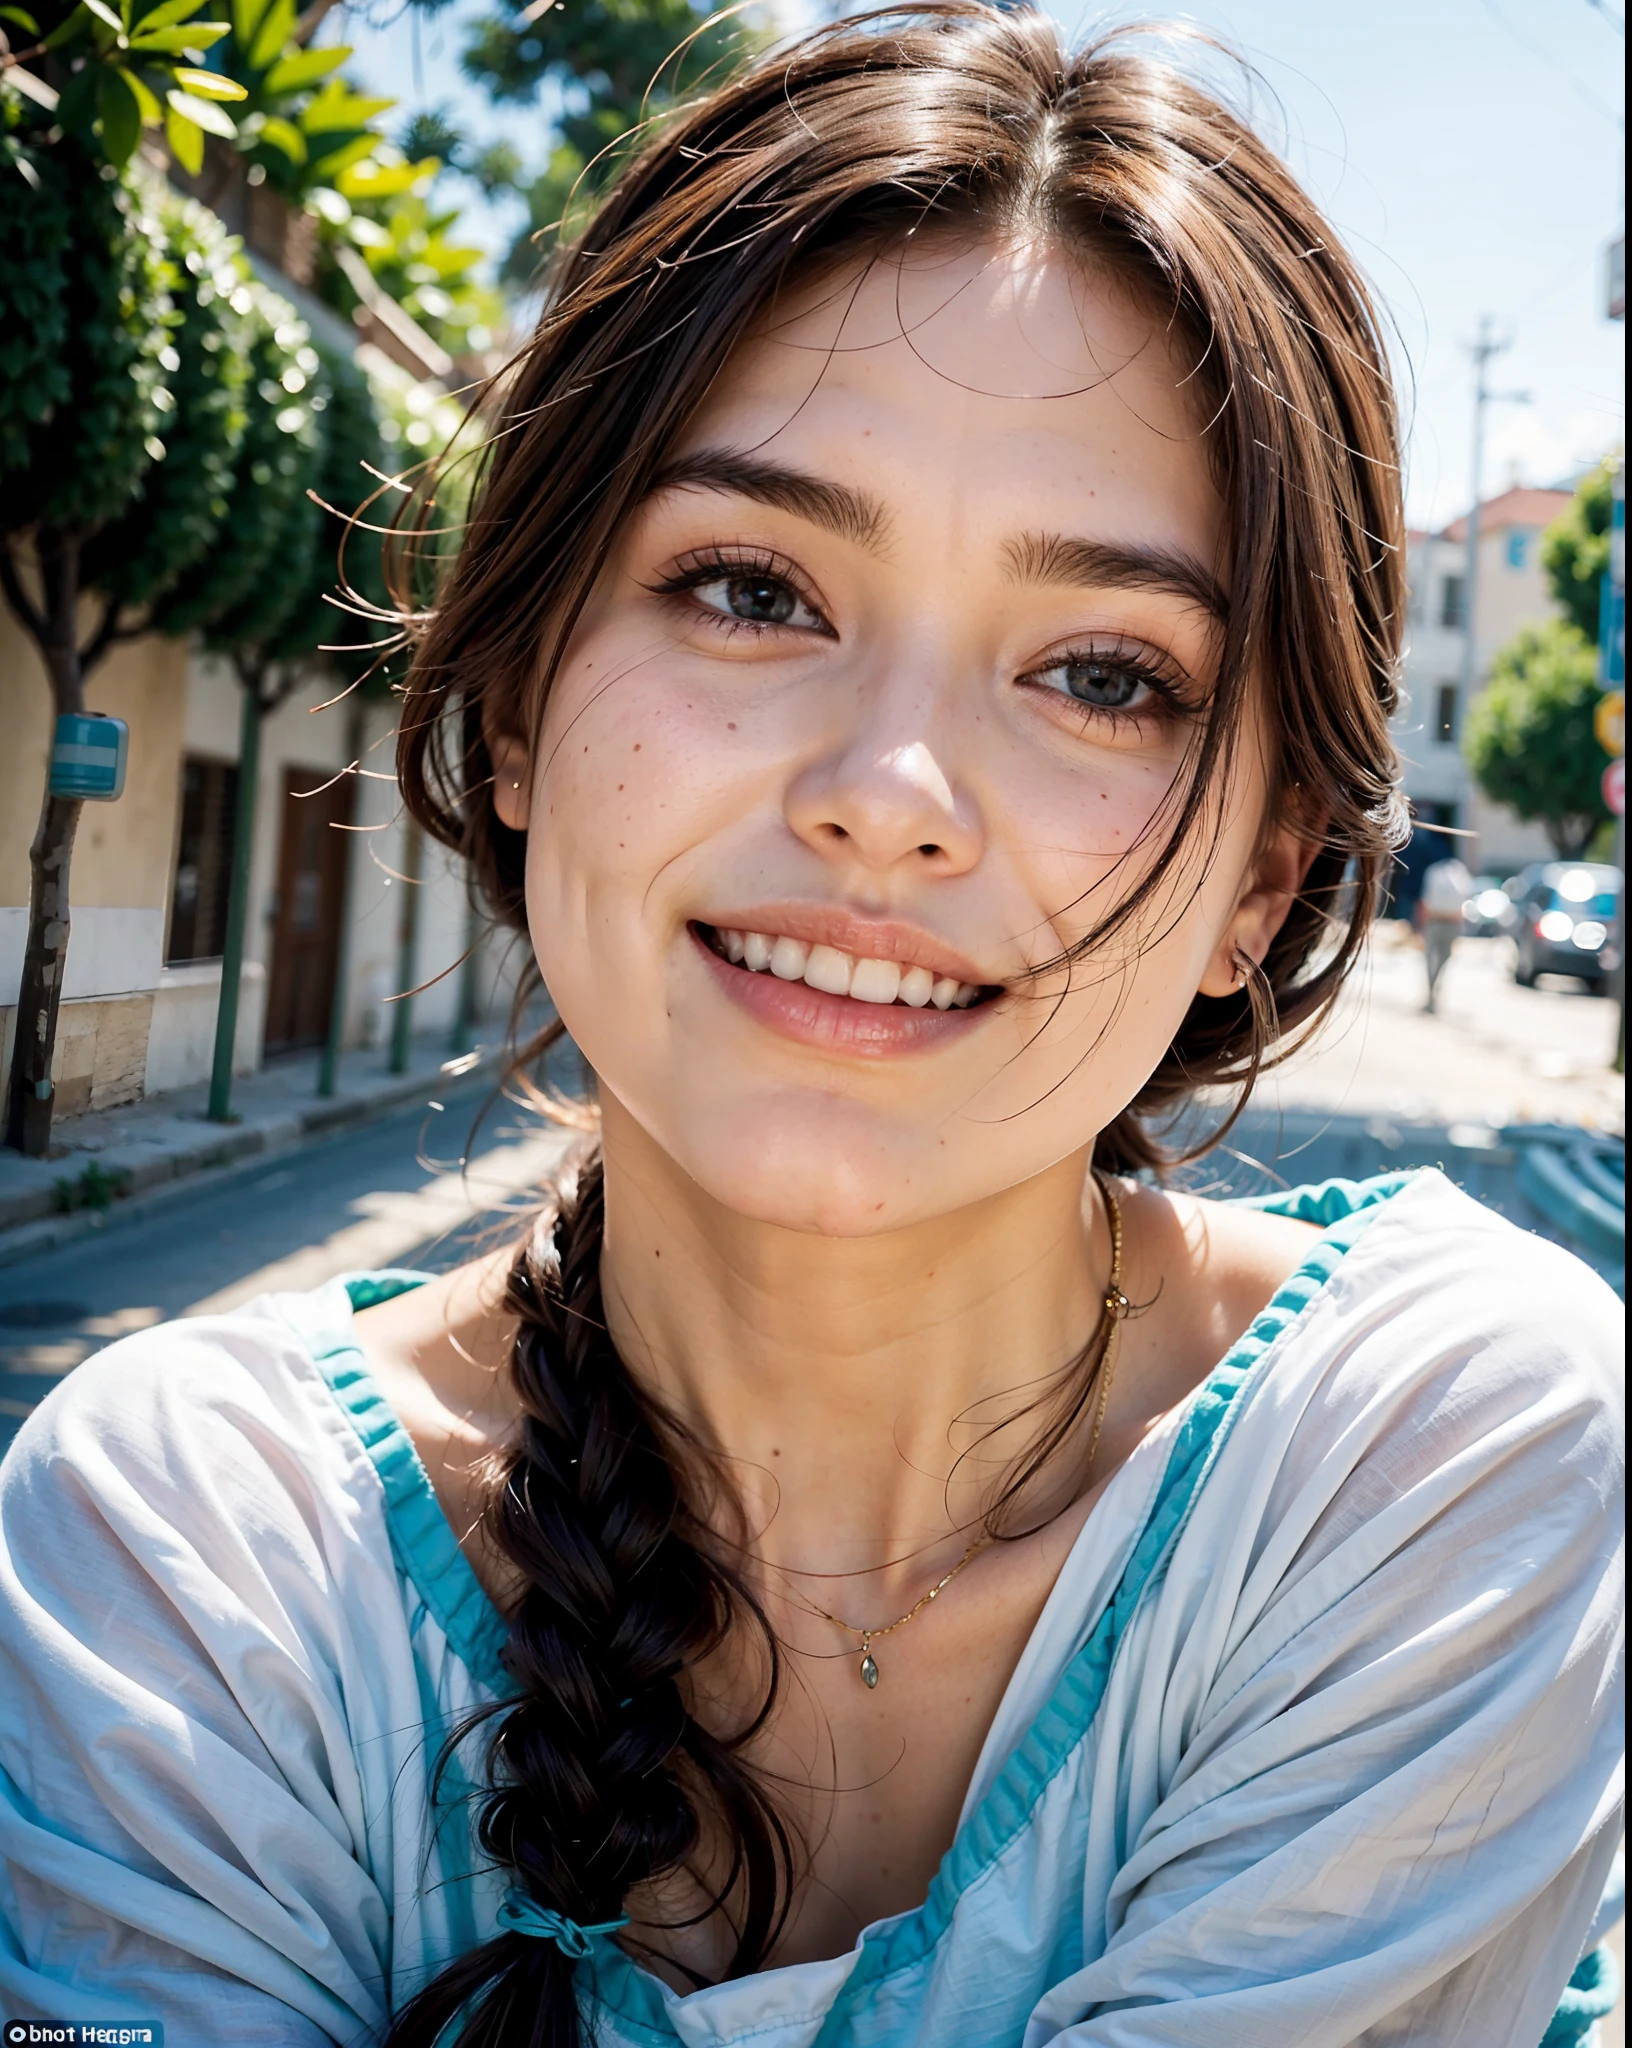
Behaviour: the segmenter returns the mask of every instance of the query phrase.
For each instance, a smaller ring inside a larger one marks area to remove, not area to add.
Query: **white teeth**
[[[849,981],[849,993],[854,999],[877,1004],[890,1004],[895,1001],[902,984],[903,977],[898,964],[872,958],[864,958],[857,961]],[[812,977],[807,970],[807,980]]]
[[[919,1008],[929,1004],[936,979],[929,970],[921,966],[913,966],[902,973],[899,990],[899,999],[911,1007]]]
[[[849,995],[852,991],[852,961],[849,955],[833,947],[819,944],[812,948],[803,970],[803,978],[808,985],[820,991],[837,995]]]
[[[927,968],[916,965],[903,969],[898,963],[871,957],[858,958],[827,944],[808,945],[790,937],[716,927],[717,945],[729,961],[757,973],[769,972],[786,981],[802,981],[818,991],[885,1006],[898,1001],[917,1009],[932,1003],[938,1010],[969,1007],[979,997],[979,986],[950,976],[937,977]]]

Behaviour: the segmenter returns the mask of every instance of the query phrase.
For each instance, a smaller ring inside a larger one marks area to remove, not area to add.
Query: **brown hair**
[[[530,735],[574,623],[618,535],[733,348],[783,285],[840,256],[887,252],[911,230],[943,224],[972,235],[1046,234],[1108,268],[1158,309],[1193,356],[1207,451],[1224,500],[1232,557],[1218,686],[1162,825],[1168,835],[1144,879],[1071,950],[1086,959],[1152,900],[1226,769],[1250,679],[1272,747],[1269,816],[1296,823],[1317,849],[1307,880],[1261,970],[1230,998],[1198,997],[1142,1093],[1099,1140],[1095,1161],[1115,1171],[1157,1158],[1149,1124],[1205,1084],[1250,1082],[1263,1061],[1324,1015],[1362,944],[1401,817],[1388,727],[1405,606],[1395,400],[1366,286],[1314,206],[1270,149],[1216,98],[1117,32],[1068,54],[1047,17],[948,0],[823,29],[751,65],[673,119],[618,181],[579,242],[559,255],[541,324],[497,402],[462,550],[421,632],[402,717],[398,764],[407,804],[428,831],[467,858],[497,920],[525,934],[524,840],[495,817],[484,728]],[[630,1460],[566,1458],[562,1446],[600,1428],[606,1374],[634,1388],[601,1330],[587,1358],[583,1301],[600,1245],[594,1182],[588,1204],[557,1222],[555,1251],[520,1261],[516,1384],[527,1419],[490,1527],[529,1583],[513,1621],[512,1666],[529,1692],[502,1727],[481,1833],[542,1904],[584,1922],[614,1918],[628,1889],[685,1861],[704,1811],[725,1836],[738,1973],[760,1966],[773,1943],[791,1878],[786,1835],[730,1744],[707,1747],[683,1701],[687,1650],[749,1600],[687,1520],[682,1487],[639,1544],[629,1541]],[[549,1943],[507,1933],[454,1964],[399,2020],[393,2043],[425,2048],[461,2009],[466,2046],[578,2041],[571,1975]],[[661,1463],[673,1435],[634,1393],[621,1428]],[[653,1666],[651,1557],[691,1609],[669,1619]]]

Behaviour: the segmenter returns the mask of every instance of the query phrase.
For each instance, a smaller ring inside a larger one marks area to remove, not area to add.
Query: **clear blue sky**
[[[1415,524],[1440,525],[1463,508],[1468,492],[1472,386],[1464,346],[1487,311],[1514,340],[1494,372],[1500,388],[1529,390],[1533,403],[1493,409],[1486,466],[1487,492],[1507,481],[1552,482],[1624,439],[1624,327],[1601,316],[1601,249],[1624,222],[1624,45],[1618,0],[1407,0],[1206,0],[1182,14],[1155,6],[1140,15],[1188,20],[1232,42],[1261,73],[1256,118],[1336,221],[1394,319],[1410,426],[1407,504]],[[358,74],[406,105],[448,103],[477,134],[507,133],[532,159],[542,156],[548,126],[541,110],[494,111],[458,74],[461,25],[485,0],[459,0],[419,36],[418,63],[407,23],[370,31],[353,21],[335,26],[358,47]],[[1054,10],[1073,31],[1135,10],[1055,0]],[[488,217],[473,238],[498,243],[506,223]],[[785,0],[778,17],[798,18],[801,0]]]

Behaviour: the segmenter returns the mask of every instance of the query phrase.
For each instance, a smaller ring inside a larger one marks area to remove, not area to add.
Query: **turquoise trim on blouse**
[[[862,1934],[854,1966],[831,2006],[814,2048],[836,2048],[855,2002],[871,1985],[922,1963],[947,1932],[959,1901],[1023,1831],[1041,1795],[1086,1736],[1101,1703],[1117,1650],[1137,1605],[1161,1573],[1225,1441],[1250,1380],[1266,1353],[1327,1286],[1349,1250],[1385,1204],[1418,1176],[1406,1171],[1358,1183],[1337,1179],[1252,1200],[1247,1206],[1319,1226],[1324,1234],[1189,1400],[1161,1481],[1115,1594],[1030,1728],[947,1850],[923,1904]],[[367,1372],[355,1334],[347,1327],[312,1353],[381,1478],[394,1557],[475,1677],[498,1692],[510,1688],[500,1655],[509,1631],[467,1562],[407,1432]],[[637,1966],[607,1935],[596,1933],[587,1963],[594,1996],[656,2045],[677,2040],[658,1979]],[[349,1277],[343,1282],[354,1313],[422,1285],[427,1275],[395,1270]]]
[[[1266,1353],[1328,1285],[1344,1257],[1385,1204],[1418,1176],[1409,1170],[1360,1183],[1335,1180],[1258,1199],[1252,1206],[1323,1227],[1325,1233],[1190,1400],[1159,1487],[1116,1591],[1086,1643],[1067,1666],[1053,1693],[973,1814],[960,1827],[933,1880],[924,1904],[863,1933],[854,1966],[831,2006],[813,2048],[838,2048],[856,2002],[883,1979],[912,1969],[928,1956],[950,1928],[957,1904],[1024,1830],[1041,1795],[1087,1734],[1103,1698],[1117,1649],[1136,1607],[1165,1564],[1224,1442],[1251,1377]],[[598,1942],[591,1964],[596,1997],[656,2045],[678,2039],[657,1979],[634,1964],[614,1943]]]
[[[325,1339],[312,1355],[373,1464],[384,1490],[387,1526],[397,1568],[413,1583],[450,1645],[478,1681],[496,1693],[512,1690],[501,1656],[510,1631],[469,1564],[408,1433],[366,1369],[356,1335],[348,1326]],[[408,1271],[381,1271],[343,1279],[353,1314],[422,1286],[429,1276]]]

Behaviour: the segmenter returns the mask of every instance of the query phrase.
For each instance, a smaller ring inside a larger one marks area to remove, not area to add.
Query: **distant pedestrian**
[[[1424,876],[1418,910],[1424,939],[1427,982],[1426,1010],[1433,1015],[1437,1006],[1437,986],[1462,927],[1464,906],[1474,892],[1474,879],[1462,861],[1453,855],[1430,866]]]

